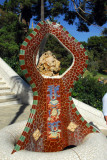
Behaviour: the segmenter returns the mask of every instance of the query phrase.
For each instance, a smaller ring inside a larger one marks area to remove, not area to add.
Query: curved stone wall
[[[105,136],[100,133],[92,133],[85,137],[85,138],[82,144],[74,148],[58,152],[48,153],[35,152],[24,150],[22,150],[13,154],[11,154],[11,153],[16,142],[19,138],[25,126],[26,122],[27,121],[22,121],[24,122],[17,123],[4,128],[5,129],[0,130],[0,160],[52,160],[75,160],[106,160],[107,156],[107,140]]]

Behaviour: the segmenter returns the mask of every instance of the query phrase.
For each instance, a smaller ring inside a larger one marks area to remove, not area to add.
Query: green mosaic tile
[[[82,44],[79,46],[82,48],[84,48]]]
[[[37,24],[36,29],[40,30],[40,25],[39,27]]]
[[[80,112],[76,111],[76,114],[79,115],[79,113]]]
[[[69,92],[73,92],[71,91],[74,89],[70,88]]]
[[[66,30],[63,26],[63,31],[67,31]]]
[[[94,132],[98,131],[94,128],[91,130]]]
[[[37,87],[36,86],[35,83],[32,83],[31,86],[33,88]]]
[[[32,34],[35,36],[37,33],[38,32],[32,31]]]
[[[21,135],[20,139],[23,143],[25,139],[25,136]]]
[[[88,122],[86,125],[89,129],[90,125]]]
[[[46,23],[48,24],[52,24],[52,22],[47,20]]]
[[[31,40],[33,38],[31,36],[27,36],[27,39]]]
[[[82,117],[80,118],[82,122],[84,122],[84,118]]]
[[[36,105],[38,104],[38,100],[33,100],[33,104]]]
[[[78,78],[81,78],[82,76],[83,75],[79,74]]]
[[[30,113],[35,114],[36,112],[36,110],[35,109],[31,109]]]
[[[25,50],[20,49],[20,55],[24,55],[25,54]]]
[[[34,92],[33,93],[34,96],[38,96],[38,92],[36,91]]]
[[[30,129],[29,127],[25,127],[24,131],[28,133]]]
[[[73,84],[74,86],[76,83],[76,81],[74,81]]]
[[[41,21],[40,24],[44,25],[43,21]]]
[[[88,60],[86,60],[86,64],[88,64]]]
[[[84,73],[86,70],[86,68],[84,68],[83,71]]]
[[[78,40],[76,39],[73,41],[78,42]]]
[[[28,43],[25,41],[22,43],[22,45],[27,46]]]
[[[32,118],[28,118],[28,123],[32,123],[33,121],[33,119]]]
[[[70,102],[72,99],[72,97],[70,95],[69,98]]]
[[[85,51],[85,55],[88,56],[87,51]]]
[[[68,34],[69,37],[72,37],[71,34]]]
[[[17,151],[21,150],[20,149],[20,146],[16,144],[15,148],[13,148]]]
[[[25,61],[23,60],[19,60],[20,64],[21,65],[25,65]]]
[[[24,73],[22,74],[27,74],[28,72],[26,69],[21,71]]]
[[[72,107],[75,108],[75,104],[72,104]]]
[[[26,78],[29,83],[32,79],[31,78],[31,77],[27,77],[29,78]]]
[[[49,21],[46,21],[47,24],[49,24]]]

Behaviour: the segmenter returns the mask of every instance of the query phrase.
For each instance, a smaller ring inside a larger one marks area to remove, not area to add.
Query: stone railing
[[[12,92],[16,94],[18,99],[19,99],[21,103],[26,104],[32,104],[33,98],[31,87],[14,71],[1,57],[0,59],[0,74],[9,87],[10,87],[11,91]]]
[[[99,128],[101,130],[107,130],[106,121],[105,123],[104,117],[102,111],[100,111],[93,107],[78,100],[73,98],[74,103],[76,106],[76,107],[80,113],[84,118],[86,121],[92,125],[94,125],[94,126]]]

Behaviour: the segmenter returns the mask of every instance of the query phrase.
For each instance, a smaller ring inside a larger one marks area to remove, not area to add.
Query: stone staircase
[[[16,95],[12,92],[11,91],[10,87],[9,86],[8,87],[6,83],[0,75],[0,107],[4,106],[8,106],[13,105],[20,104],[19,100],[18,100]]]

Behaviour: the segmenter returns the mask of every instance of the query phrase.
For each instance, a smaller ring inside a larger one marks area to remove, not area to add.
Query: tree
[[[68,22],[70,24],[74,24],[74,22],[77,26],[77,30],[80,31],[89,31],[88,26],[92,24],[101,26],[106,23],[107,18],[106,17],[106,0],[65,0],[44,0],[45,19],[48,18],[51,20],[60,15],[62,15],[64,16],[64,20]],[[37,0],[9,0],[7,3],[7,0],[6,0],[4,4],[4,9],[7,9],[17,13],[17,14],[21,14],[22,19],[24,19],[25,20],[27,25],[29,25],[29,21],[32,16],[36,16],[35,17],[34,19],[36,23],[41,20],[41,2],[43,1]]]
[[[19,66],[19,60],[18,56],[21,43],[22,43],[25,38],[26,34],[25,36],[24,29],[24,24],[19,22],[18,17],[17,15],[12,12],[8,11],[10,12],[4,11],[1,9],[0,12],[0,57],[4,59],[14,70],[18,72],[20,71]]]
[[[32,4],[38,3],[36,2],[39,0],[7,0],[9,1],[5,0],[4,5],[0,7],[1,8],[6,11],[8,12],[9,11],[13,12],[13,13],[18,15],[19,17],[19,21],[25,24],[25,32],[27,32],[29,28],[30,20],[32,17]]]
[[[19,50],[19,44],[21,44],[23,40],[24,36],[23,31],[23,24],[19,23],[17,15],[11,12],[8,12],[8,13],[1,10],[0,15],[1,13],[0,20],[0,54],[1,54],[0,56],[3,57],[3,56],[6,57],[11,57],[12,54],[13,56],[13,52],[15,56],[16,54]],[[6,49],[7,48],[9,49]]]
[[[41,0],[41,21],[44,21],[44,0]]]
[[[89,38],[87,43],[85,42],[82,43],[83,45],[86,49],[87,50],[88,50],[89,61],[88,70],[92,72],[95,71],[104,72],[107,68],[107,38],[106,36],[102,36],[98,37],[96,36],[91,37]]]
[[[102,30],[102,34],[103,36],[107,36],[107,28],[104,28],[103,32]]]
[[[64,20],[68,22],[70,24],[74,24],[74,22],[77,26],[77,30],[80,31],[89,31],[88,26],[92,24],[102,26],[105,22],[106,24],[106,0],[92,0],[94,1],[88,0],[56,0],[58,1],[52,0],[48,0],[48,3],[46,3],[46,0],[45,0],[44,5],[45,3],[45,19],[48,15],[50,19],[50,20],[54,18],[52,17],[56,17],[60,15],[60,14],[64,16]],[[35,21],[40,21],[40,16],[37,14],[35,14]],[[76,21],[78,18],[78,22]]]
[[[84,78],[80,78],[76,83],[73,89],[72,94],[73,97],[81,101],[94,107],[97,109],[102,110],[102,98],[107,91],[107,84],[104,85],[104,84],[99,83],[96,79],[89,76],[88,76]]]

